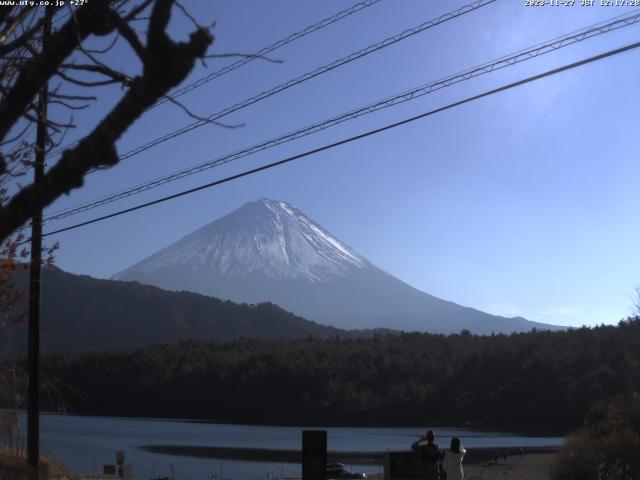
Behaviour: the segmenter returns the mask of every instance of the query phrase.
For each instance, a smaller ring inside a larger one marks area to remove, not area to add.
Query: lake
[[[135,477],[170,476],[172,467],[176,478],[219,478],[239,480],[280,477],[300,477],[300,464],[211,459],[151,453],[139,448],[145,445],[180,445],[293,450],[301,448],[301,431],[307,427],[262,426],[206,423],[195,421],[79,416],[69,415],[43,414],[41,418],[41,450],[62,462],[78,473],[89,474],[101,471],[103,464],[115,464],[115,451],[122,450],[126,452],[126,463],[132,464]],[[426,427],[396,428],[327,427],[328,451],[367,451],[408,450],[412,442],[425,431]],[[452,436],[460,437],[466,449],[481,448],[559,446],[564,441],[563,437],[551,436],[547,437],[451,428],[436,428],[437,442],[442,447],[447,446]],[[383,467],[376,465],[354,465],[353,469],[369,473],[381,472]],[[23,414],[21,421],[25,432],[26,419]]]

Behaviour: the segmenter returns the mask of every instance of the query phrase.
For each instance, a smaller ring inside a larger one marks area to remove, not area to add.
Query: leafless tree
[[[20,246],[26,235],[20,229],[27,224],[35,212],[48,206],[58,198],[81,186],[88,171],[112,167],[119,161],[115,144],[128,128],[151,106],[164,97],[185,79],[197,61],[207,57],[207,50],[214,40],[209,28],[201,26],[177,0],[91,0],[80,6],[63,8],[14,6],[0,8],[0,317],[9,313],[20,296],[11,286],[11,280],[20,258],[26,258],[29,252]],[[122,95],[86,135],[51,159],[41,184],[36,185],[22,178],[31,170],[34,147],[33,137],[38,116],[38,94],[48,82],[49,103],[68,113],[64,118],[47,118],[46,150],[58,149],[67,131],[74,127],[72,113],[76,110],[85,109],[97,98],[92,89],[108,85],[121,85]],[[139,70],[125,73],[111,66],[109,53],[117,42],[124,42],[139,61]],[[186,16],[194,26],[187,41],[174,41],[167,31],[171,15],[177,11]],[[43,28],[48,16],[53,19],[53,27],[43,43]],[[50,259],[55,246],[47,250]]]

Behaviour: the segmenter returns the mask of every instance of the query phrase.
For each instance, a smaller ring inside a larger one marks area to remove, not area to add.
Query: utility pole
[[[15,453],[17,457],[20,451],[19,447],[20,437],[19,406],[17,386],[16,377],[16,368],[15,363],[12,366],[12,399],[14,403],[15,419],[15,428],[13,434],[15,434]],[[10,443],[13,444],[13,436]],[[10,445],[10,450],[12,449],[12,445]]]
[[[41,269],[42,255],[42,211],[41,209],[32,216],[30,267],[28,326],[28,374],[27,449],[27,480],[39,480],[39,463],[40,447],[39,442],[40,430],[39,425],[40,403],[39,393],[40,381],[40,308]],[[34,186],[42,183],[44,175],[47,127],[48,82],[45,82],[40,92],[38,102],[36,145],[34,171]],[[53,12],[52,7],[45,7],[41,52],[45,50],[51,31],[51,23]]]

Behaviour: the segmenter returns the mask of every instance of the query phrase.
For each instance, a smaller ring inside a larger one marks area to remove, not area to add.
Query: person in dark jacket
[[[418,455],[420,462],[421,474],[422,480],[439,480],[439,463],[442,453],[438,445],[434,443],[435,439],[435,433],[430,429],[426,434],[412,444],[411,449]]]

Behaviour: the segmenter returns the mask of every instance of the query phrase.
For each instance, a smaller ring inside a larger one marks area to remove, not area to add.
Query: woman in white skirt
[[[450,449],[445,452],[442,461],[443,469],[446,471],[446,480],[464,480],[464,471],[462,465],[462,461],[466,451],[462,446],[459,438],[454,437],[451,441]]]

